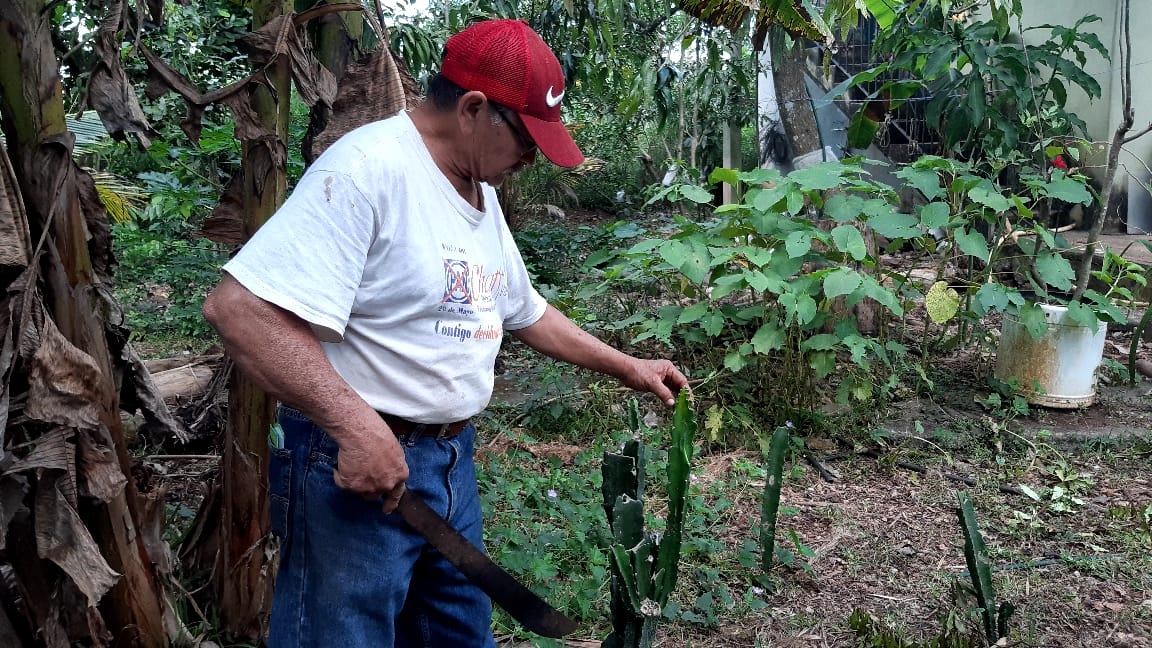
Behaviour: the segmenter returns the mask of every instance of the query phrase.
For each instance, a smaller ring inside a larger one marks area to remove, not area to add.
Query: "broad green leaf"
[[[840,340],[837,336],[830,334],[817,334],[805,340],[801,345],[801,349],[818,351],[835,349]]]
[[[871,146],[879,129],[879,123],[865,115],[863,108],[854,114],[850,123],[847,133],[847,144],[850,148],[857,149],[866,149]]]
[[[741,371],[747,364],[745,354],[738,351],[730,352],[725,355],[724,362],[725,368],[733,372]],[[741,345],[745,347],[750,345]]]
[[[637,254],[647,254],[665,244],[665,240],[658,238],[653,238],[644,240],[632,246],[626,253],[630,255]]]
[[[742,181],[750,185],[757,186],[768,184],[777,184],[784,178],[778,169],[760,168],[740,172],[737,177]]]
[[[775,320],[770,320],[761,326],[753,336],[750,342],[753,350],[758,354],[766,354],[783,348],[786,338],[785,331]]]
[[[765,212],[772,210],[780,201],[786,197],[791,187],[790,184],[782,183],[773,187],[763,188],[756,194],[752,200],[752,206],[757,210]]]
[[[726,318],[721,314],[717,312],[712,312],[705,315],[700,321],[701,326],[708,336],[715,337],[721,333],[726,323]]]
[[[750,271],[746,271],[745,273],[733,275],[728,275],[714,279],[712,282],[712,291],[710,295],[711,299],[715,300],[719,300],[735,291],[744,289],[747,285],[746,276]]]
[[[810,322],[814,318],[817,311],[817,305],[814,299],[809,295],[805,293],[785,293],[779,296],[778,301],[785,309],[788,321],[795,321],[798,325],[802,326]]]
[[[699,186],[686,184],[679,187],[680,192],[683,197],[693,202],[700,204],[705,204],[711,202],[713,198],[712,194],[707,190]]]
[[[1008,308],[1009,302],[1009,290],[1001,284],[993,283],[984,283],[976,293],[974,297],[975,309],[978,315],[983,315],[990,311],[996,311],[1003,312]]]
[[[1071,288],[1076,273],[1068,260],[1061,255],[1045,251],[1037,255],[1035,259],[1035,265],[1037,272],[1042,280],[1049,285],[1061,290],[1067,290]]]
[[[1089,289],[1084,292],[1083,296],[1095,304],[1093,308],[1097,311],[1098,316],[1103,315],[1106,321],[1114,323],[1122,323],[1127,321],[1127,315],[1106,297],[1095,290]]]
[[[811,250],[811,234],[805,231],[799,231],[789,234],[785,241],[785,245],[789,258],[801,258]]]
[[[672,266],[680,270],[687,278],[695,283],[700,284],[704,282],[709,272],[711,259],[707,247],[697,240],[683,241],[672,240],[660,248],[661,257]]]
[[[1087,327],[1094,333],[1098,332],[1099,324],[1099,320],[1094,311],[1089,307],[1079,302],[1071,302],[1066,305],[1067,310],[1066,319],[1070,321]]]
[[[794,186],[789,192],[787,198],[787,212],[793,215],[798,215],[804,208],[806,204],[804,192]]]
[[[867,256],[867,247],[864,238],[860,232],[856,227],[849,225],[842,225],[835,228],[831,231],[831,236],[837,248],[841,251],[849,255],[855,260],[859,261],[863,259]]]
[[[787,176],[805,190],[827,190],[836,187],[845,170],[844,166],[837,162],[824,162],[811,167],[792,172]]]
[[[864,295],[876,301],[887,308],[897,317],[902,317],[904,313],[903,308],[898,297],[890,288],[880,285],[874,277],[867,275],[863,275],[862,286],[862,290]]]
[[[851,293],[857,289],[862,283],[862,278],[860,274],[848,268],[841,267],[832,270],[825,276],[823,286],[825,295],[829,299],[833,299],[839,296]]]
[[[1009,200],[989,185],[982,184],[972,188],[968,192],[968,197],[974,202],[988,207],[999,213],[1006,211],[1012,206]]]
[[[1021,324],[1029,333],[1033,339],[1038,339],[1044,336],[1048,329],[1048,323],[1044,312],[1036,303],[1028,302],[1018,309],[1017,316]]]
[[[940,185],[940,181],[936,170],[932,169],[927,169],[906,167],[895,174],[904,179],[914,188],[920,191],[924,196],[930,200],[934,200],[944,195],[945,191]]]
[[[950,209],[948,204],[943,202],[933,202],[924,206],[921,212],[920,216],[923,227],[929,229],[945,227],[950,219]]]
[[[755,270],[746,270],[743,275],[748,285],[755,290],[761,292],[768,290],[773,283],[768,275],[761,271]]]
[[[741,251],[751,264],[761,267],[770,262],[772,254],[771,250],[760,247],[748,246],[741,249]]]
[[[709,310],[709,306],[708,302],[699,302],[686,308],[682,311],[677,319],[677,324],[684,324],[700,320]]]
[[[892,0],[863,0],[863,3],[869,14],[874,18],[880,29],[885,30],[889,29],[895,21],[896,15]],[[858,1],[857,6],[860,6]]]
[[[926,296],[925,300],[927,312],[931,320],[937,324],[942,324],[952,319],[959,310],[960,300],[959,294],[944,281],[938,281],[931,287]]]
[[[1033,500],[1037,502],[1043,501],[1038,493],[1028,486],[1024,484],[1019,484],[1018,487],[1024,494]]]
[[[1086,187],[1084,182],[1065,176],[1061,170],[1057,169],[1053,171],[1051,181],[1043,185],[1043,191],[1048,197],[1070,203],[1077,203],[1087,205],[1092,203],[1093,197]]]
[[[863,200],[859,197],[836,193],[828,198],[824,205],[824,215],[830,218],[837,222],[850,222],[856,220],[861,213],[863,208]]]
[[[827,377],[835,371],[836,367],[836,354],[832,351],[813,351],[809,357],[809,364],[821,378]]]
[[[990,254],[986,240],[981,232],[965,228],[955,232],[955,239],[960,251],[969,256],[973,256],[986,262],[988,261]]]
[[[737,185],[739,181],[739,175],[737,170],[728,168],[717,168],[713,170],[708,179],[710,183],[716,183],[723,182],[732,185]]]
[[[623,239],[636,237],[646,233],[645,229],[633,221],[628,221],[619,224],[611,230],[614,237]]]
[[[876,232],[889,239],[907,239],[919,236],[921,232],[918,219],[912,215],[889,211],[869,218],[867,222]]]

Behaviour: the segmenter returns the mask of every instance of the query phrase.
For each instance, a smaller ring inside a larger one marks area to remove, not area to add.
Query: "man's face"
[[[486,104],[489,114],[489,124],[492,130],[489,150],[491,163],[504,166],[493,177],[485,177],[485,181],[493,185],[499,184],[505,179],[535,161],[538,148],[517,114],[509,108],[488,100]]]

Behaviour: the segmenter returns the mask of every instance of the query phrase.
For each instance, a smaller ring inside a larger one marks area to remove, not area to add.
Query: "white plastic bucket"
[[[1037,340],[1033,337],[1015,316],[1005,315],[998,347],[995,375],[1000,381],[1009,382],[1014,378],[1018,392],[1030,403],[1053,408],[1075,408],[1091,405],[1095,399],[1095,373],[1101,361],[1106,335],[1106,323],[1100,322],[1095,333],[1088,327],[1072,322],[1064,322],[1067,309],[1062,306],[1040,305],[1048,322],[1046,334]]]

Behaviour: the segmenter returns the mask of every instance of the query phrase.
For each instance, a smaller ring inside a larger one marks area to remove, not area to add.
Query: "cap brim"
[[[545,121],[526,114],[520,114],[521,119],[542,154],[554,164],[563,167],[575,167],[582,163],[585,158],[563,123],[559,121]]]

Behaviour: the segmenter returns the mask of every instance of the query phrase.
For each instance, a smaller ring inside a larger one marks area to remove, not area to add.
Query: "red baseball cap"
[[[500,19],[478,22],[457,33],[447,41],[440,74],[465,90],[482,92],[490,99],[515,111],[520,117],[542,154],[559,167],[572,167],[584,162],[584,156],[561,120],[561,100],[565,94],[564,76],[555,54],[527,24],[519,20]]]

